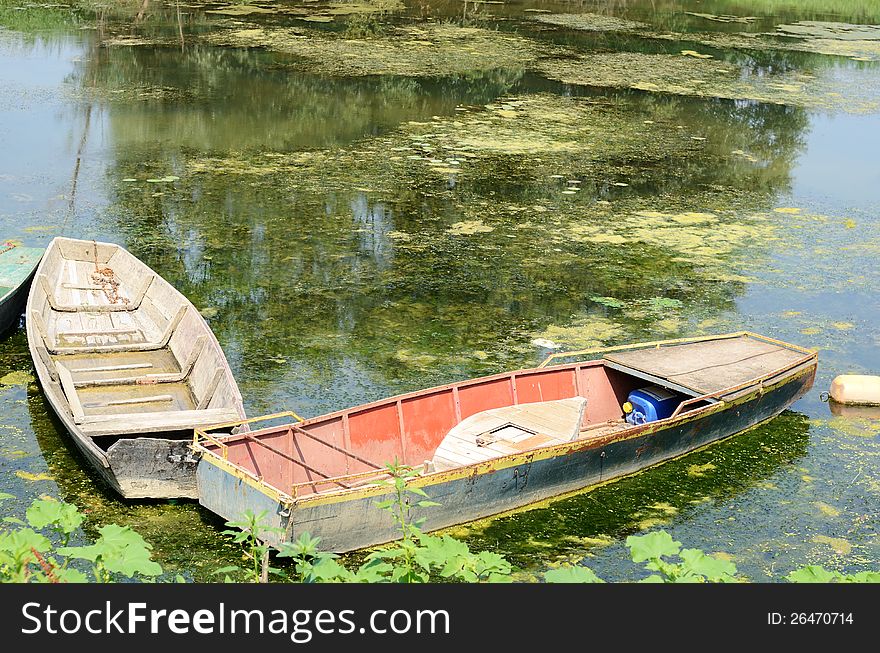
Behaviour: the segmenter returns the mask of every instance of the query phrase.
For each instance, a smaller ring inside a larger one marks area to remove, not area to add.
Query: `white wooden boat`
[[[245,417],[241,396],[222,349],[202,316],[181,293],[122,247],[114,244],[57,237],[51,242],[36,272],[26,305],[27,340],[40,383],[48,401],[88,462],[106,482],[126,498],[197,498],[195,464],[187,446],[194,428]]]

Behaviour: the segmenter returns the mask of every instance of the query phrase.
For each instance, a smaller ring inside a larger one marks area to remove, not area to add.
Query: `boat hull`
[[[430,531],[484,518],[625,476],[682,455],[748,429],[779,414],[812,387],[817,364],[813,360],[775,383],[760,387],[725,404],[717,404],[673,420],[667,420],[607,437],[581,440],[441,472],[430,473],[411,480],[441,506],[416,511],[416,517],[425,517],[423,530]],[[390,497],[387,488],[374,486],[326,495],[309,495],[287,503],[262,490],[260,483],[216,456],[204,457],[197,469],[200,503],[229,520],[239,519],[246,510],[264,514],[265,524],[282,530],[265,535],[268,542],[276,548],[306,532],[321,539],[321,549],[344,552],[394,540],[400,534],[390,515],[376,506]]]
[[[26,282],[5,297],[0,302],[0,335],[5,333],[18,325],[20,318],[23,313],[27,295],[27,291],[32,275]]]
[[[19,325],[20,318],[23,313],[29,290],[35,271],[43,252],[42,248],[28,248],[20,247],[10,251],[0,262],[0,279],[13,286],[11,290],[0,298],[0,334],[4,334],[9,330]]]
[[[67,419],[63,413],[56,412],[77,449],[97,476],[113,490],[126,499],[198,499],[196,472],[197,459],[193,457],[190,447],[190,439],[151,437],[125,438],[117,441],[105,451],[99,448]],[[37,369],[45,394],[49,395],[44,380]]]

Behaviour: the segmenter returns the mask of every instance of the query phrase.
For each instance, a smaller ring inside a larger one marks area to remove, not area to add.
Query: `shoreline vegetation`
[[[294,542],[284,543],[274,557],[261,538],[269,528],[262,523],[265,516],[246,512],[240,521],[227,522],[224,534],[241,548],[243,566],[225,566],[211,572],[224,582],[369,583],[489,582],[604,583],[589,567],[578,564],[560,564],[543,572],[540,577],[522,575],[501,555],[490,551],[472,552],[467,544],[448,535],[431,535],[420,530],[424,519],[413,519],[411,507],[428,508],[437,506],[422,489],[409,487],[406,480],[419,472],[402,465],[388,464],[389,480],[381,482],[392,490],[392,498],[377,505],[397,524],[401,538],[388,545],[372,548],[358,567],[340,564],[338,555],[320,551],[320,540],[304,533]],[[26,521],[6,516],[0,529],[0,583],[37,583],[190,582],[183,574],[169,577],[152,557],[151,545],[133,528],[110,523],[97,529],[98,538],[85,538],[80,530],[85,518],[74,505],[49,498],[36,499],[26,511]],[[625,538],[632,562],[643,566],[629,582],[652,583],[741,583],[750,581],[739,573],[729,553],[708,554],[697,548],[685,548],[668,533],[661,529]],[[775,580],[796,583],[880,583],[880,570],[846,574],[816,565],[800,566]],[[0,503],[15,497],[0,493]],[[288,563],[284,568],[271,566],[282,560]],[[91,540],[91,544],[72,543]]]

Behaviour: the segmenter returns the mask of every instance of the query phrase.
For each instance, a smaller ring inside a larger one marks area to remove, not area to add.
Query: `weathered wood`
[[[126,497],[194,497],[194,461],[188,456],[174,452],[168,460],[154,459],[161,451],[185,452],[194,428],[245,418],[241,397],[220,345],[192,304],[157,274],[118,245],[54,238],[36,271],[41,281],[31,286],[26,313],[28,342],[37,374],[49,402],[88,461],[109,484]],[[105,288],[91,279],[96,273],[113,281]],[[198,369],[199,384],[192,379]]]
[[[803,353],[772,343],[745,336],[734,338],[676,345],[672,346],[619,352],[605,355],[605,359],[615,364],[616,369],[630,370],[650,375],[661,381],[665,380],[692,390],[698,395],[715,393],[761,376],[803,358]]]
[[[55,362],[56,370],[66,397],[75,422],[80,425],[84,420],[84,411],[76,390],[70,371],[60,362]]]
[[[178,411],[164,411],[145,413],[134,413],[115,415],[100,415],[86,416],[81,426],[81,430],[90,437],[144,434],[157,432],[184,431],[188,433],[186,439],[191,440],[191,430],[243,418],[235,409],[219,408],[217,409]]]
[[[97,367],[69,368],[72,373],[87,372],[95,372],[116,371],[136,369],[143,369],[152,368],[154,364],[146,362],[148,363],[137,363],[99,366]]]
[[[173,400],[173,396],[168,394],[164,395],[157,395],[139,398],[125,399],[100,402],[91,402],[83,404],[83,408],[96,408],[123,405],[165,402],[169,402]]]

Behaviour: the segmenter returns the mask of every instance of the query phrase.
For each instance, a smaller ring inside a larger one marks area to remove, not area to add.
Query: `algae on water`
[[[534,62],[546,48],[531,40],[515,35],[474,27],[463,27],[451,24],[426,24],[393,28],[381,38],[345,38],[341,35],[302,28],[267,26],[255,24],[243,24],[209,33],[204,37],[207,42],[216,45],[242,47],[261,47],[300,58],[300,62],[290,65],[319,74],[357,76],[370,75],[431,76],[464,75],[472,72],[508,68],[521,68]]]
[[[589,13],[581,14],[543,14],[534,16],[533,20],[543,23],[577,30],[601,32],[630,31],[649,27],[644,23],[624,19],[612,16]]]
[[[745,100],[799,106],[815,109],[856,113],[868,113],[880,110],[880,92],[876,89],[862,89],[862,95],[843,96],[833,83],[813,73],[797,70],[786,71],[773,74],[744,74],[739,66],[720,60],[661,54],[649,54],[629,52],[587,54],[574,58],[543,60],[538,64],[541,71],[549,77],[566,83],[600,87],[623,88],[700,97]]]

